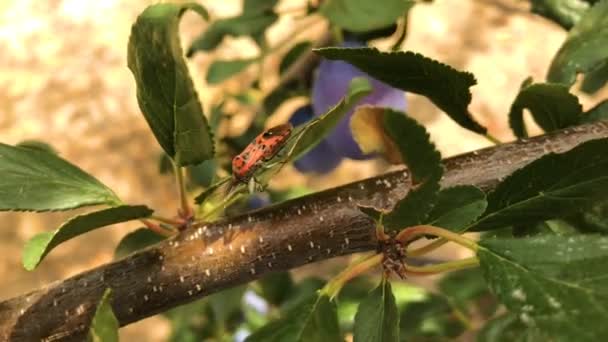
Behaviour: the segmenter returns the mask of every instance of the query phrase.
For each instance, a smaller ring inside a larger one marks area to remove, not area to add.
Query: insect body
[[[253,173],[278,153],[287,141],[292,131],[293,127],[291,124],[287,123],[270,128],[259,135],[238,155],[234,157],[232,161],[233,183],[241,182],[242,183],[247,183],[251,180]]]

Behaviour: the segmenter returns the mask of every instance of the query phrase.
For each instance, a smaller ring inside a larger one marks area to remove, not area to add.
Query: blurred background
[[[72,0],[2,0],[0,8],[0,142],[12,144],[33,138],[51,144],[61,156],[99,178],[128,203],[149,205],[165,216],[173,216],[178,200],[173,178],[159,174],[159,156],[161,151],[137,106],[134,79],[127,68],[126,53],[130,29],[138,14],[153,1],[125,0],[88,1]],[[513,139],[508,130],[507,112],[523,80],[529,76],[542,81],[553,56],[566,36],[566,32],[550,21],[531,14],[525,1],[491,0],[438,0],[416,5],[410,12],[407,37],[402,46],[403,50],[411,50],[475,74],[479,85],[473,88],[472,114],[495,136],[504,141]],[[7,299],[110,261],[120,238],[139,226],[133,223],[102,229],[69,242],[52,252],[37,270],[28,273],[21,265],[21,250],[25,242],[37,233],[53,229],[74,213],[50,213],[42,214],[0,213],[0,299]],[[488,141],[459,127],[425,99],[407,94],[407,113],[426,125],[443,156],[447,157],[488,146]],[[252,68],[216,87],[205,84],[206,70],[214,57],[247,57],[254,54],[256,47],[249,38],[226,37],[220,48],[210,54],[197,54],[188,61],[191,73],[207,112],[213,101],[227,88],[238,92],[257,74]],[[385,172],[386,165],[374,160],[362,161],[346,160],[327,174],[302,174],[292,167],[285,168],[273,185],[278,188],[304,187],[312,191],[326,188]],[[305,8],[305,1],[283,0],[276,8],[282,18],[267,31],[268,44],[284,41],[293,29],[301,24],[299,9]],[[121,329],[124,340],[164,341],[169,333],[169,325],[163,318],[153,317]],[[215,18],[237,15],[242,8],[239,0],[200,1]],[[181,24],[183,46],[187,46],[208,25],[195,15],[187,14]],[[238,135],[252,118],[245,109],[221,130],[228,135]],[[266,60],[264,67],[268,75],[259,86],[266,90],[278,82],[276,72],[281,58],[273,57]],[[285,122],[291,113],[306,101],[300,98],[282,105],[268,122],[273,123]],[[300,37],[319,38],[328,28],[322,19],[309,26]],[[370,44],[386,49],[389,43],[380,39]]]

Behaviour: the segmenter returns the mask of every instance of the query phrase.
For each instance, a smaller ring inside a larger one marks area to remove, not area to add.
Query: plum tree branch
[[[0,341],[81,341],[84,337],[98,301],[107,287],[113,288],[113,308],[121,326],[203,297],[220,290],[257,279],[266,273],[286,270],[338,256],[376,249],[376,239],[373,221],[356,209],[359,204],[378,208],[389,208],[408,191],[410,182],[406,171],[400,170],[282,203],[271,207],[205,225],[201,224],[182,232],[177,236],[121,260],[92,269],[24,295],[0,302]],[[480,150],[443,160],[447,171],[442,181],[443,187],[470,183],[489,191],[504,177],[533,160],[549,152],[564,152],[583,142],[594,139],[608,137],[608,120],[571,128],[546,135]]]

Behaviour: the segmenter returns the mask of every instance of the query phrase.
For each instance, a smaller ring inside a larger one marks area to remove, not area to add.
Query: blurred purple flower
[[[255,193],[257,194],[252,194],[248,199],[247,205],[249,209],[253,210],[261,208],[267,206],[271,204],[270,196],[266,193]]]
[[[312,104],[315,116],[322,115],[339,102],[347,92],[350,81],[354,78],[363,76],[369,80],[374,90],[356,105],[367,104],[392,108],[396,110],[405,111],[406,107],[405,95],[403,91],[391,87],[379,81],[372,78],[355,67],[345,62],[339,61],[331,61],[323,59],[319,65],[312,89]],[[360,160],[373,158],[373,155],[364,155],[352,137],[349,123],[354,111],[350,111],[344,118],[326,140],[336,153],[344,157]],[[366,47],[362,43],[351,41],[345,41],[341,47],[349,48]]]
[[[294,167],[299,171],[303,173],[314,172],[322,174],[328,173],[337,167],[343,158],[336,154],[326,140],[320,141],[320,143],[294,162]],[[290,118],[289,121],[294,127],[305,123],[313,119],[314,117],[312,106],[306,105],[297,109]]]

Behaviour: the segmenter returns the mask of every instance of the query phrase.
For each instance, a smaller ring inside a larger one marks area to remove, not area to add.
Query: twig
[[[357,205],[372,206],[381,209],[388,209],[409,190],[405,173],[401,170],[296,199],[274,206],[211,224],[195,226],[157,245],[118,261],[98,267],[24,295],[0,302],[0,341],[83,340],[98,301],[107,287],[113,288],[113,309],[122,326],[227,288],[254,280],[269,272],[288,270],[302,265],[352,253],[374,250],[377,246],[374,222],[357,209]],[[533,160],[549,152],[563,152],[587,140],[608,137],[608,121],[585,125],[515,143],[500,145],[444,160],[446,173],[441,186],[446,187],[470,183],[489,191],[504,177]]]

